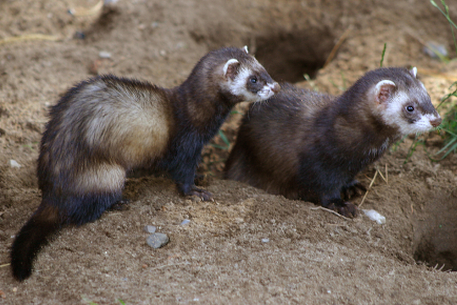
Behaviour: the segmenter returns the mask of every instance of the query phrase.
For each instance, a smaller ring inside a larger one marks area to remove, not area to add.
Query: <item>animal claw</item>
[[[213,196],[211,192],[195,187],[190,191],[190,193],[186,195],[192,196],[196,196],[198,197],[203,201],[211,201],[213,200]]]

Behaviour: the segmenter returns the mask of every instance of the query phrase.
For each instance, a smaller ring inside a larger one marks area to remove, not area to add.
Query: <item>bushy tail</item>
[[[11,264],[14,277],[19,281],[23,281],[31,275],[34,261],[41,247],[47,243],[48,237],[59,230],[62,224],[62,220],[56,207],[51,206],[41,205],[16,236],[12,246],[11,255]]]

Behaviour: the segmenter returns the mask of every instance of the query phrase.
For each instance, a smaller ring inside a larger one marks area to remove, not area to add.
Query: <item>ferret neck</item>
[[[192,81],[188,82],[187,81],[182,85],[172,89],[173,95],[173,102],[177,116],[177,123],[185,122],[188,128],[192,128],[196,130],[205,137],[206,133],[210,138],[214,135],[227,117],[232,107],[231,101],[219,90],[209,89]]]
[[[347,133],[354,134],[356,138],[361,137],[356,141],[360,141],[368,146],[375,145],[373,146],[382,145],[389,139],[390,145],[398,136],[398,128],[387,125],[382,118],[374,101],[369,99],[366,88],[358,82],[353,86],[336,99],[336,112],[333,114],[338,117],[336,120],[335,129],[344,127]]]

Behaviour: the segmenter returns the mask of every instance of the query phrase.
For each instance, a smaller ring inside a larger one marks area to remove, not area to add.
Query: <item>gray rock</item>
[[[156,227],[155,226],[147,225],[144,227],[144,231],[148,233],[155,233],[156,229]]]
[[[10,163],[9,161],[11,167],[14,168],[20,168],[21,166],[18,162],[12,159],[11,158]]]
[[[170,239],[169,238],[166,234],[160,233],[154,233],[147,238],[147,244],[152,247],[156,249],[160,248],[164,246],[168,243]]]

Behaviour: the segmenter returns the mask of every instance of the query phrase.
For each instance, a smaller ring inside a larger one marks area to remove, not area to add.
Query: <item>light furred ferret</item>
[[[34,259],[47,238],[67,224],[80,225],[97,219],[108,208],[120,200],[127,172],[138,167],[146,167],[168,172],[183,195],[196,195],[207,201],[213,196],[207,191],[197,188],[194,183],[195,171],[198,164],[203,146],[213,137],[235,104],[244,101],[258,102],[267,99],[280,90],[278,83],[274,82],[262,65],[244,49],[234,48],[224,48],[207,53],[196,65],[188,77],[181,85],[171,89],[164,89],[149,83],[110,75],[97,77],[81,82],[69,90],[50,111],[50,120],[42,137],[37,171],[39,187],[42,192],[41,204],[17,235],[12,245],[11,262],[14,277],[22,281],[31,275]]]

